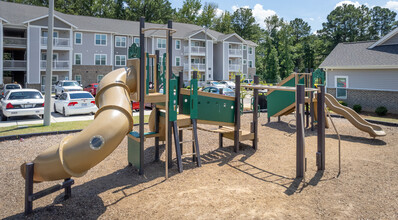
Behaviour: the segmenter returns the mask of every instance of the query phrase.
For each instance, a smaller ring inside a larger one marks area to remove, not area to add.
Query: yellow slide
[[[69,136],[63,139],[60,144],[49,148],[43,152],[33,161],[34,165],[34,173],[33,180],[37,182],[58,180],[73,177],[78,177],[82,176],[91,168],[99,163],[114,151],[124,138],[132,129],[133,124],[132,111],[130,103],[130,93],[137,93],[137,71],[139,68],[139,60],[134,58],[132,68],[123,68],[115,70],[109,73],[101,80],[95,100],[99,108],[92,123],[78,134],[74,136]],[[21,174],[25,179],[25,164],[21,164]]]
[[[327,106],[328,107],[334,112],[343,116],[350,121],[350,123],[360,130],[368,133],[372,137],[383,136],[387,135],[381,127],[374,124],[368,122],[361,117],[352,109],[348,107],[341,105],[331,94],[325,93],[325,102]]]

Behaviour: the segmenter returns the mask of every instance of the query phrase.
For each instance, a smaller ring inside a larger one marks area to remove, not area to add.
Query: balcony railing
[[[27,64],[26,60],[4,60],[3,62],[3,66],[4,70],[13,70],[22,69],[26,69]]]
[[[206,70],[206,64],[200,63],[191,63],[191,70],[204,71]],[[186,63],[184,65],[184,70],[189,70],[189,65],[190,64]]]
[[[242,50],[240,49],[229,49],[229,55],[236,56],[242,56]]]
[[[55,70],[64,70],[69,69],[70,65],[70,61],[66,60],[61,60],[63,61],[59,60],[60,61],[56,60],[58,61],[53,61],[53,66],[51,67]],[[41,60],[40,63],[40,68],[42,69],[46,69],[47,65],[47,61],[43,60]]]
[[[185,46],[187,47],[184,47],[184,53],[198,54],[205,55],[206,51],[206,48],[205,47],[195,46],[191,46],[191,50],[189,50],[189,46]]]
[[[240,64],[229,64],[229,71],[235,71],[233,72],[242,71],[242,65]]]
[[[53,38],[53,46],[56,47],[70,47],[70,39],[66,38]],[[41,45],[43,46],[47,46],[47,37],[41,37]]]
[[[26,47],[27,45],[27,40],[26,38],[10,37],[3,37],[3,43],[4,47]]]

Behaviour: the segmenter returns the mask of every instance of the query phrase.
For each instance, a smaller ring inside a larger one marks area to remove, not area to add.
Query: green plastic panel
[[[140,143],[129,137],[128,138],[128,162],[132,164],[135,168],[140,169]]]
[[[229,100],[220,99],[211,97],[203,96],[198,95],[198,106],[197,110],[198,114],[197,120],[203,120],[219,122],[233,123],[235,122],[234,111],[235,105],[235,101]],[[190,96],[187,95],[183,95],[183,114],[190,114],[190,110],[191,102]]]
[[[177,80],[175,79],[171,79],[169,82],[169,121],[176,121],[177,119],[177,102],[178,98],[177,91],[178,90],[177,85]]]
[[[192,79],[190,83],[190,115],[191,119],[197,119],[198,117],[198,96],[197,91],[198,87],[198,83],[197,79]]]
[[[314,87],[316,86],[314,85],[321,85],[325,84],[325,72],[320,69],[315,70],[312,74],[312,78]]]
[[[267,96],[267,109],[268,117],[271,117],[295,102],[295,92],[287,91],[282,91],[276,90]],[[284,84],[279,86],[284,86],[295,87],[295,78],[292,78],[292,79],[288,81]],[[299,80],[300,84],[304,83],[304,78],[303,78]]]
[[[150,71],[149,72],[150,62],[149,55],[150,54],[146,53],[146,58],[147,60],[146,65],[147,63],[146,68],[146,91],[145,91],[147,95],[149,92],[149,83],[150,75],[149,77]]]

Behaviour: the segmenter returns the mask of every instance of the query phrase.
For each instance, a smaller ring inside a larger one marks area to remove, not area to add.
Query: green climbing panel
[[[320,69],[316,69],[318,70],[315,70],[312,74],[313,85],[315,86],[316,85],[323,85],[325,82],[325,72]]]
[[[267,96],[267,109],[268,117],[271,117],[295,102],[295,92],[285,91],[274,90],[272,93]],[[295,79],[294,77],[283,85],[279,85],[282,86],[295,87]],[[302,84],[304,83],[304,78],[303,78],[299,80],[299,83]]]

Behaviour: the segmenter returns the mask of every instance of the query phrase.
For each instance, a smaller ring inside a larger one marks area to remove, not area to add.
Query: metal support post
[[[235,78],[235,119],[234,138],[234,151],[237,152],[238,152],[240,143],[239,137],[240,123],[240,75],[236,75]]]
[[[304,177],[305,167],[305,143],[304,138],[305,140],[304,131],[304,114],[305,92],[305,86],[300,84],[296,86],[296,178]]]
[[[219,133],[219,148],[222,148],[223,146],[223,134],[221,133]],[[221,87],[219,90],[219,94],[223,94],[223,90]],[[219,128],[222,128],[222,126],[219,126]]]
[[[145,28],[145,18],[141,16],[140,21],[140,74],[140,79],[139,84],[140,82],[139,95],[139,104],[140,102],[139,111],[139,123],[140,145],[140,165],[139,174],[142,175],[144,174],[144,146],[145,142],[144,133],[144,123],[145,99],[144,101],[145,95],[145,42],[145,36],[142,30]]]
[[[317,122],[318,120],[317,135],[317,145],[318,143],[316,156],[317,166],[318,170],[325,170],[325,111],[324,107],[325,99],[325,87],[323,84],[322,86],[318,86],[319,90],[317,98],[317,109],[318,115]]]
[[[169,76],[168,78],[169,80],[172,79],[172,74],[173,76],[172,69],[172,49],[173,51],[172,42],[172,37],[169,30],[168,32],[167,30],[168,44],[168,48],[167,46],[168,52],[168,72]],[[168,165],[170,169],[173,165],[172,160],[172,136],[171,127],[172,125],[169,119],[167,119],[168,133],[168,139],[167,143],[168,151]],[[172,22],[170,19],[168,22],[168,28],[172,29]]]
[[[253,99],[254,97],[253,104],[254,105],[253,112],[253,127],[254,139],[252,144],[254,149],[257,150],[258,146],[258,89],[254,89],[253,92]],[[256,75],[254,77],[254,84],[257,85],[259,84],[259,77],[260,76]]]

